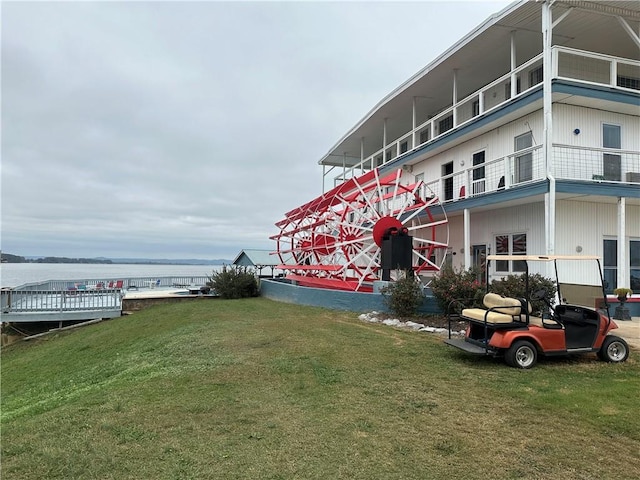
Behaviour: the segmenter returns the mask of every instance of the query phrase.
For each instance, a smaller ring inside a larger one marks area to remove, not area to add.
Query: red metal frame
[[[416,274],[428,271],[439,271],[444,260],[444,254],[440,262],[433,261],[436,249],[445,249],[448,245],[448,220],[437,196],[428,190],[422,181],[416,182],[413,177],[404,180],[402,168],[382,176],[377,168],[359,177],[351,179],[307,203],[286,213],[284,219],[275,224],[281,231],[270,238],[277,242],[277,250],[281,263],[277,268],[288,271],[287,277],[303,285],[344,290],[371,291],[373,282],[380,279],[380,250],[383,235],[390,228],[406,228],[413,237],[413,269]]]

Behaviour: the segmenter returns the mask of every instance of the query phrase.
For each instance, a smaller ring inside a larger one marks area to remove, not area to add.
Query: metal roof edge
[[[320,166],[343,141],[351,135],[376,113],[379,109],[412,85],[418,80],[422,78],[463,46],[467,44],[481,33],[497,23],[500,19],[516,10],[522,5],[529,3],[529,0],[517,0],[512,3],[498,12],[493,14],[429,63],[388,94],[381,100],[354,126],[333,145],[329,150],[318,162]]]

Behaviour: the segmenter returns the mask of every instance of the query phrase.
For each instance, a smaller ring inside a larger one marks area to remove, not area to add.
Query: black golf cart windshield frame
[[[489,275],[491,260],[516,261],[522,261],[525,266],[525,291],[527,296],[530,296],[529,285],[529,262],[533,261],[540,262],[553,262],[555,274],[555,282],[558,295],[558,298],[562,299],[561,288],[559,280],[557,262],[558,260],[577,261],[595,261],[597,264],[603,301],[604,301],[603,309],[606,310],[607,318],[611,320],[609,313],[609,304],[608,304],[603,273],[601,266],[600,257],[596,256],[582,255],[497,255],[487,255],[486,260],[486,278],[489,279]],[[487,282],[487,293],[489,290],[489,282]]]

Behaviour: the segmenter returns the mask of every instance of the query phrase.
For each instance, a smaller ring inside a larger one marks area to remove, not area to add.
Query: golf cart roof
[[[547,262],[545,261],[566,260],[600,260],[600,257],[592,255],[488,255],[486,260],[501,260],[540,261]]]

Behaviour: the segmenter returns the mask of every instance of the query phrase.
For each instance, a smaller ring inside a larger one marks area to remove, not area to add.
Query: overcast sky
[[[274,225],[288,211],[322,194],[322,170],[317,161],[385,96],[491,15],[511,3],[504,1],[444,2],[78,2],[1,2],[2,39],[2,191],[2,252],[27,256],[116,257],[233,259],[242,248],[276,249],[269,237],[279,232]]]

